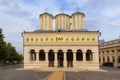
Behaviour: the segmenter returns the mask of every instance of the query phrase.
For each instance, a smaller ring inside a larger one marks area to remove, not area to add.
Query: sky
[[[99,30],[101,33],[100,39],[103,40],[107,41],[115,39],[120,38],[120,0],[0,0],[0,28],[2,28],[6,43],[7,42],[13,43],[11,44],[16,47],[16,48],[19,53],[23,53],[23,38],[21,34],[24,31],[33,31],[37,29],[40,29],[40,24],[39,15],[47,11],[45,10],[47,7],[48,11],[47,12],[55,16],[57,14],[61,13],[60,8],[63,7],[64,9],[64,11],[63,12],[70,15],[76,12],[77,11],[83,12],[86,16],[85,17],[85,28],[88,30],[95,31]]]

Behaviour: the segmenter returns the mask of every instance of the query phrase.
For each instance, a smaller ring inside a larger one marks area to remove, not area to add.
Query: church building
[[[99,56],[98,45],[99,35],[99,31],[89,31],[84,28],[84,24],[85,14],[80,12],[76,12],[71,15],[70,15],[63,13],[58,14],[54,16],[51,14],[47,12],[46,12],[39,15],[40,21],[40,29],[36,30],[32,32],[23,32],[23,37],[24,55],[24,68],[27,69],[37,69],[46,71],[49,70],[55,71],[56,70],[69,70],[67,71],[76,70],[78,71],[83,70],[99,70]],[[55,29],[52,28],[55,27]]]

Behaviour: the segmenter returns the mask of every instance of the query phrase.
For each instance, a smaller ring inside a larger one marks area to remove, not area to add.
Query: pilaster
[[[76,63],[76,52],[73,52],[73,63]]]
[[[98,58],[97,59],[94,52],[92,52],[92,58],[91,56],[92,60],[93,61],[97,61],[99,60],[95,60],[100,58]]]
[[[57,55],[57,52],[53,53],[55,54],[54,66],[57,67],[58,67]]]
[[[102,67],[103,61],[103,56],[101,54],[100,59],[100,64]]]
[[[67,67],[67,58],[66,54],[68,53],[64,52],[64,65],[63,63],[64,67]]]
[[[39,52],[36,52],[36,62],[39,62]]]
[[[83,52],[83,62],[87,61],[86,60],[86,52]]]
[[[45,52],[45,61],[48,62],[48,52]]]
[[[26,57],[24,61],[29,62],[30,60],[30,56],[28,55],[30,55],[28,51],[26,54],[25,52],[25,57]]]
[[[114,67],[117,67],[118,65],[118,57],[116,53],[115,54],[115,60]]]

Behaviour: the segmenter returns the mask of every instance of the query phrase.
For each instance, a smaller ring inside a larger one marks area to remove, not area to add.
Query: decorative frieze
[[[33,35],[35,36],[28,36],[25,38],[25,42],[97,42],[97,37],[96,36],[84,35],[68,35],[70,36],[66,35],[57,35],[43,36],[39,36]]]

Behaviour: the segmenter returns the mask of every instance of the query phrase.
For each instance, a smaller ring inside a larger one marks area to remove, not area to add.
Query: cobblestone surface
[[[18,70],[24,66],[20,65],[13,65],[15,66],[10,66],[6,68],[1,68],[0,66],[0,80],[43,80],[52,72],[47,72],[49,71],[45,72],[40,71],[28,70]],[[71,72],[66,72],[66,80],[120,80],[120,69],[116,68],[108,67],[103,67],[104,70],[107,70],[105,71],[87,71]]]
[[[27,70],[20,70],[18,69],[23,67],[20,65],[13,65],[15,66],[10,66],[6,68],[0,68],[0,80],[44,80],[44,78],[48,76],[51,72],[43,72],[41,71],[37,72],[39,71]]]
[[[120,69],[108,67],[106,68],[102,68],[107,71],[98,71],[100,72],[96,71],[87,71],[73,72],[67,72],[66,75],[66,79],[69,80],[120,80]]]

